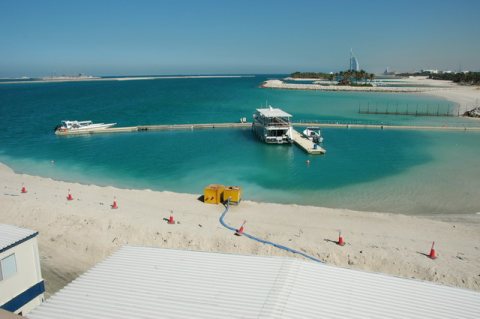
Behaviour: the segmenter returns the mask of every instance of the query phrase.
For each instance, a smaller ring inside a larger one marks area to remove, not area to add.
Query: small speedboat
[[[323,137],[321,136],[321,132],[319,128],[313,127],[308,127],[303,131],[303,135],[307,138],[313,142],[318,144],[323,142]]]
[[[107,123],[109,124],[101,123],[94,123],[91,121],[73,121],[65,120],[60,122],[62,123],[56,127],[55,131],[63,132],[70,131],[85,131],[92,130],[105,129],[113,126],[117,124],[115,123]]]

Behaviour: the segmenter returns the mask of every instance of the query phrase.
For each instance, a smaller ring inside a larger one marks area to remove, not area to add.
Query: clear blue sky
[[[0,0],[0,77],[72,74],[81,72],[94,75],[228,73],[289,73],[297,70],[334,71],[347,68],[350,48],[354,50],[363,69],[378,73],[388,66],[393,70],[410,71],[422,68],[458,69],[460,64],[465,69],[480,70],[480,0],[366,1],[320,1],[255,0],[149,1],[47,1]]]

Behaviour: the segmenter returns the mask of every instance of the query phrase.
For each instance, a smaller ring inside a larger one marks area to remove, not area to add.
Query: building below
[[[14,313],[24,315],[44,301],[44,282],[41,275],[37,238],[38,232],[10,225],[0,224],[0,308]]]
[[[95,266],[29,313],[29,319],[139,318],[359,318],[480,318],[480,293],[426,282],[342,268],[289,257],[269,257],[186,251],[169,249],[126,246],[120,249],[105,261]]]

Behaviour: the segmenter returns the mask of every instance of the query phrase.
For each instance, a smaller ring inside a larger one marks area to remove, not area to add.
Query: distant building
[[[41,275],[37,238],[38,232],[10,225],[0,224],[0,308],[14,313],[24,315],[44,301],[44,282]]]
[[[421,73],[426,73],[435,74],[442,73],[437,69],[423,69],[422,68]]]
[[[310,261],[285,257],[270,257],[187,251],[169,249],[126,246],[120,249],[107,259],[86,272],[28,314],[29,319],[145,318],[360,318],[480,318],[480,292],[454,288],[433,283],[337,267]]]
[[[351,49],[350,56],[350,66],[349,70],[352,71],[360,71],[360,66],[357,58],[353,55],[353,51]]]
[[[389,67],[387,67],[383,73],[383,75],[395,75],[395,71],[393,71],[389,70]]]
[[[423,69],[419,72],[421,73],[434,74],[445,74],[458,73],[450,70],[446,70],[430,69],[429,69]],[[470,71],[460,71],[462,72],[457,72],[460,73],[467,73]]]

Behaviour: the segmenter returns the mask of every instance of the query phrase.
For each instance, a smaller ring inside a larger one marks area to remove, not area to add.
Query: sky
[[[380,1],[374,0],[356,1],[290,0],[180,0],[100,1],[0,0],[0,77],[39,76],[85,73],[95,75],[213,74],[237,74],[290,73],[296,71],[338,71],[348,68],[351,47],[362,68],[370,72],[381,73],[386,67],[398,71],[412,71],[421,69],[468,70],[480,71],[480,0],[435,1],[427,0]]]

